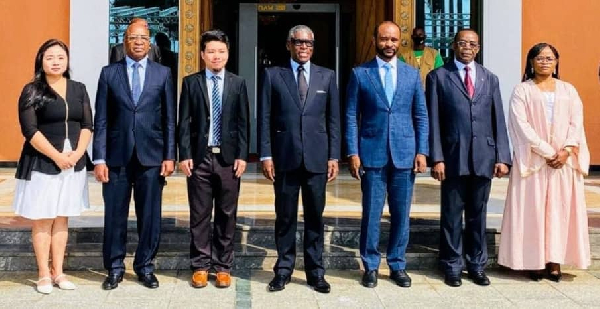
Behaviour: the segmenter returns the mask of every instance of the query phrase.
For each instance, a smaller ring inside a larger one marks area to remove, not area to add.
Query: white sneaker
[[[53,288],[52,281],[50,277],[43,277],[39,279],[36,284],[36,288],[37,292],[44,294],[49,294],[52,292]],[[41,284],[42,282],[46,282],[46,284]]]
[[[67,279],[65,274],[64,273],[55,277],[53,281],[54,285],[56,285],[62,290],[75,290],[76,288],[75,284],[73,283]],[[57,281],[61,278],[63,278],[63,280]]]

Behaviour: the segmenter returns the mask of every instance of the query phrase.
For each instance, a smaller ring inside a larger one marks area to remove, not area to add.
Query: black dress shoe
[[[151,289],[158,288],[159,286],[159,282],[156,276],[152,273],[148,273],[146,274],[142,274],[138,275],[138,280],[146,287]]]
[[[321,277],[316,277],[307,279],[307,284],[312,287],[314,288],[314,290],[320,293],[330,293],[330,285],[325,279],[323,276],[319,276]]]
[[[390,279],[392,280],[398,285],[402,287],[410,287],[411,285],[411,279],[405,270],[398,270],[396,271],[391,271],[390,275]]]
[[[268,286],[269,291],[273,292],[276,291],[280,291],[284,289],[286,284],[290,283],[291,277],[288,275],[283,275],[277,274],[271,281]]]
[[[102,284],[102,289],[107,290],[111,290],[117,288],[119,283],[122,282],[123,278],[123,273],[109,273],[108,275]]]
[[[375,269],[370,271],[365,271],[362,278],[361,283],[364,286],[369,288],[373,288],[377,286],[377,277],[378,273]]]
[[[469,272],[468,277],[473,280],[474,283],[481,286],[485,286],[490,285],[490,281],[488,277],[486,275],[484,271],[472,271],[474,272]]]
[[[447,273],[445,274],[444,283],[447,285],[453,287],[459,287],[462,285],[462,281],[460,275],[461,274],[455,274]]]

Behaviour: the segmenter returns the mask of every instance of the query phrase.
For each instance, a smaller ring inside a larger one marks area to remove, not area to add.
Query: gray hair
[[[313,32],[308,26],[304,25],[296,25],[290,29],[288,34],[287,41],[291,41],[291,40],[296,32],[303,31],[308,33],[314,37],[314,33]]]

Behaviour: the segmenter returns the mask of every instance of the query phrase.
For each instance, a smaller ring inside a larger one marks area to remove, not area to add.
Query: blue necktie
[[[213,131],[213,146],[220,146],[221,142],[221,123],[222,109],[221,98],[218,81],[221,77],[214,75],[211,78],[213,83],[212,94],[211,93],[212,99],[212,109]]]
[[[135,105],[137,105],[139,98],[141,94],[141,82],[140,78],[139,69],[142,66],[137,62],[136,62],[131,66],[133,67],[132,78],[132,94],[133,100]]]
[[[385,63],[383,67],[385,68],[385,72],[384,81],[385,83],[384,88],[387,100],[388,100],[388,104],[391,105],[393,97],[394,92],[394,88],[391,70],[391,66],[389,63]]]

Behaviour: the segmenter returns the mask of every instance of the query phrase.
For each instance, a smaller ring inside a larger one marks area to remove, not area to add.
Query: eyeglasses
[[[292,38],[291,37],[290,42],[293,44],[298,47],[303,46],[301,45],[305,44],[307,48],[308,47],[310,48],[314,46],[314,40],[304,40]]]
[[[480,46],[480,44],[474,41],[469,41],[459,40],[461,41],[457,41],[456,44],[461,47],[465,47],[470,46],[472,48],[476,48]]]
[[[540,63],[545,63],[543,62],[551,63],[555,61],[557,59],[553,57],[536,57],[534,58],[535,62]]]
[[[150,38],[149,36],[141,35],[130,35],[126,37],[127,40],[132,42],[134,41],[141,40],[145,42],[149,42]]]

